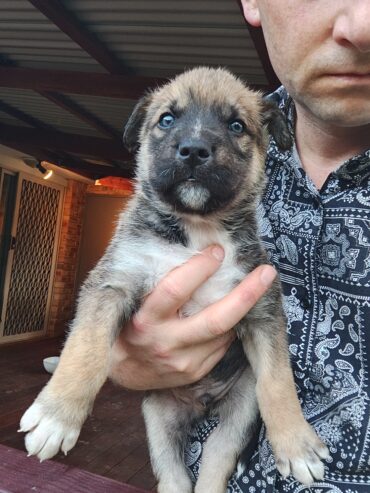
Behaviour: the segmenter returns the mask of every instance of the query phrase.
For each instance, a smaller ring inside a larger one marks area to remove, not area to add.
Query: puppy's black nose
[[[180,143],[178,147],[177,156],[180,159],[189,163],[196,165],[204,164],[211,158],[212,152],[211,146],[202,140],[190,139]]]

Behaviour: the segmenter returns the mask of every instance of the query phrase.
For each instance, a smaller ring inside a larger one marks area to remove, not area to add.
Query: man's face
[[[297,104],[321,121],[341,126],[357,126],[370,124],[370,0],[242,0],[245,16],[248,22],[255,26],[262,25],[267,46],[272,64],[278,76]]]

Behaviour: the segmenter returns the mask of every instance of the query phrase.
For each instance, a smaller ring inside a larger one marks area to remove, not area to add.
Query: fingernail
[[[212,256],[217,259],[217,260],[221,262],[224,258],[224,250],[219,246],[214,246],[213,248],[212,246],[211,252]]]
[[[274,279],[276,278],[277,272],[272,266],[267,266],[262,269],[260,276],[261,283],[262,282],[266,287],[270,287]]]

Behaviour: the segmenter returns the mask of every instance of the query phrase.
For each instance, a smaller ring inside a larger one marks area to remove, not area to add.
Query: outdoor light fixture
[[[41,163],[42,162],[34,158],[23,158],[23,162],[29,167],[38,169],[43,176],[43,179],[47,180],[48,179],[53,175],[53,170],[49,169],[49,170],[44,167]]]
[[[41,162],[39,162],[36,164],[36,168],[43,174],[43,179],[47,180],[48,179],[52,176],[53,172],[52,170],[48,170],[43,166],[42,166]]]

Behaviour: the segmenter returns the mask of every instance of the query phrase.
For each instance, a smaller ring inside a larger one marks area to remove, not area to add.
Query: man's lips
[[[369,83],[370,81],[370,71],[366,73],[349,72],[337,73],[330,73],[326,74],[328,77],[340,80],[357,83]]]

